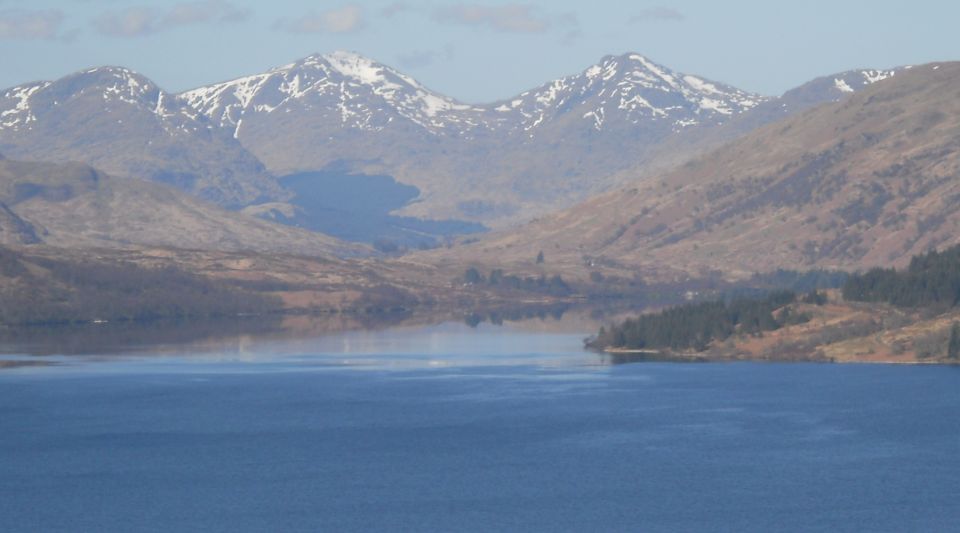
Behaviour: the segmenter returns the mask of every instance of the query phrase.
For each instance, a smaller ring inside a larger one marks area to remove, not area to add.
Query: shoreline
[[[912,360],[897,360],[881,359],[877,360],[861,359],[843,359],[815,357],[788,357],[781,359],[765,357],[746,357],[731,355],[713,355],[705,353],[675,353],[664,350],[617,348],[606,348],[597,351],[598,353],[616,358],[625,359],[619,363],[624,364],[651,362],[669,362],[686,363],[690,362],[707,363],[749,362],[768,363],[808,363],[841,364],[886,365],[925,365],[960,366],[960,361],[932,360],[928,361]]]

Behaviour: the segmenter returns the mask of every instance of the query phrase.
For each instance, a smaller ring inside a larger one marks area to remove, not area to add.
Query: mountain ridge
[[[327,89],[343,92],[334,82],[352,82],[355,86],[367,85],[403,116],[435,135],[468,134],[478,131],[517,133],[517,125],[524,133],[534,129],[546,118],[537,104],[549,105],[558,100],[563,104],[595,87],[598,81],[606,82],[615,77],[621,78],[620,84],[666,92],[665,87],[676,90],[688,98],[696,114],[716,113],[728,115],[750,108],[767,98],[695,76],[679,73],[632,52],[617,56],[609,55],[579,73],[556,79],[507,99],[478,104],[467,104],[429,89],[415,79],[379,62],[352,52],[337,51],[327,54],[313,54],[297,61],[259,73],[184,91],[179,94],[205,115],[225,126],[237,126],[246,112],[271,113],[291,100]],[[650,106],[648,100],[638,95],[629,94],[625,90],[620,103],[622,110],[646,110],[655,115],[665,115],[677,107],[658,108]],[[375,129],[370,118],[366,116],[351,125],[359,129]],[[275,91],[287,96],[271,103],[267,91]],[[521,120],[505,121],[511,111],[521,116]],[[352,113],[342,107],[344,124]],[[601,112],[595,108],[593,122],[595,126]],[[621,72],[622,62],[627,64],[629,72]],[[634,79],[622,79],[634,74]]]

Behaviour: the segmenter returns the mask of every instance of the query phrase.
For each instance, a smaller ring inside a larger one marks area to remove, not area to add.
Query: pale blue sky
[[[171,92],[258,72],[293,61],[314,52],[356,51],[407,72],[435,90],[468,102],[486,102],[508,97],[562,75],[579,72],[603,56],[635,50],[669,67],[765,94],[776,94],[818,76],[853,68],[884,67],[941,60],[960,60],[960,40],[957,36],[960,2],[919,0],[904,2],[876,0],[782,2],[745,0],[625,1],[614,0],[501,2],[433,0],[336,2],[293,0],[0,0],[0,86],[6,87],[37,79],[52,79],[83,68],[108,64],[127,66],[149,77]]]

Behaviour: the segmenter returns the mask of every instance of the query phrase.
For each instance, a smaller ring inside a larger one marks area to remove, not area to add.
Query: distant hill
[[[226,131],[214,124],[176,96],[166,93],[145,77],[125,68],[102,67],[70,75],[56,81],[31,83],[0,92],[0,151],[14,159],[56,162],[81,161],[119,177],[140,178],[173,186],[206,200],[228,207],[239,207],[253,203],[286,198],[284,192],[259,161]]]
[[[586,273],[591,270],[626,270],[660,278],[707,275],[715,271],[734,278],[781,268],[802,269],[816,267],[851,269],[904,264],[912,256],[931,247],[960,243],[960,62],[917,66],[866,88],[839,103],[818,107],[766,126],[703,157],[666,172],[636,180],[631,187],[608,193],[514,231],[504,232],[448,253],[491,263],[529,264],[539,249],[545,251],[547,264]]]
[[[244,251],[320,256],[365,254],[367,249],[357,245],[350,245],[324,235],[290,227],[222,209],[165,186],[132,179],[114,178],[89,166],[77,163],[57,164],[1,160],[0,165],[0,244],[44,244],[72,248],[154,246],[227,251]]]
[[[9,326],[152,320],[163,318],[193,319],[270,313],[280,311],[283,302],[274,295],[254,292],[236,284],[220,282],[187,271],[172,265],[158,267],[143,267],[116,253],[101,250],[92,257],[76,255],[67,250],[42,247],[12,248],[0,246],[0,324],[5,332],[10,333]]]

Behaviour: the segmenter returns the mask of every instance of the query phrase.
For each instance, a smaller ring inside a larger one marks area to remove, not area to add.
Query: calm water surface
[[[210,345],[113,355],[6,355],[5,360],[56,363],[52,366],[0,370],[0,530],[5,531],[758,531],[952,531],[960,528],[960,369],[934,366],[855,366],[800,364],[608,364],[601,357],[580,351],[581,336],[496,326],[447,324],[264,342],[241,338]]]

